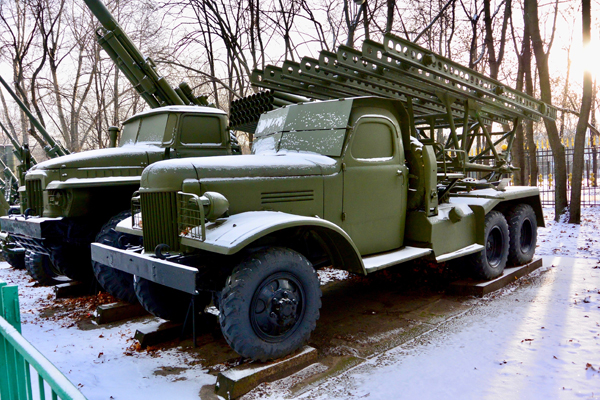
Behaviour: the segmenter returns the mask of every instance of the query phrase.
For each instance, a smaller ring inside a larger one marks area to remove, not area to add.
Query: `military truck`
[[[1,217],[0,222],[2,231],[10,235],[10,240],[23,250],[26,265],[34,277],[43,283],[50,283],[59,275],[65,275],[73,279],[88,282],[93,278],[88,245],[96,239],[117,246],[124,246],[127,238],[114,234],[114,225],[128,215],[131,195],[139,186],[140,177],[143,169],[154,162],[168,158],[221,155],[232,154],[232,144],[227,126],[228,120],[225,112],[211,107],[187,106],[168,106],[154,109],[135,115],[123,123],[118,147],[88,151],[65,156],[38,163],[26,173],[24,185],[20,188],[23,214]],[[114,291],[110,281],[117,278],[112,275],[112,269],[107,270],[110,276],[106,276],[101,266],[96,266],[96,274],[103,287],[121,298],[136,301],[134,296]]]
[[[321,293],[316,270],[326,265],[364,275],[419,258],[440,262],[455,260],[468,266],[477,278],[492,279],[501,275],[506,265],[527,264],[534,256],[538,226],[545,225],[537,187],[510,187],[505,175],[513,171],[509,153],[516,128],[522,119],[556,118],[555,108],[390,34],[382,44],[367,41],[355,59],[351,49],[342,48],[336,53],[322,53],[320,59],[257,71],[255,84],[275,90],[294,89],[301,95],[324,96],[368,91],[381,95],[315,101],[287,106],[261,115],[254,132],[253,155],[167,160],[156,163],[143,170],[139,192],[132,197],[132,216],[118,224],[115,231],[139,237],[143,245],[120,249],[97,243],[92,244],[92,260],[134,275],[134,289],[142,305],[153,314],[166,319],[181,321],[213,302],[218,307],[221,331],[232,348],[242,356],[265,361],[290,354],[308,340],[319,316]],[[475,150],[478,137],[483,145],[480,152]],[[508,151],[498,149],[504,143]]]
[[[152,110],[138,114],[125,121],[121,130],[116,127],[109,128],[111,147],[115,147],[120,134],[119,147],[70,155],[38,164],[22,177],[20,191],[22,215],[6,217],[0,220],[3,255],[15,267],[25,267],[35,279],[44,284],[56,283],[58,277],[63,275],[83,282],[92,282],[94,275],[106,290],[119,298],[136,303],[131,277],[95,264],[92,272],[88,245],[94,240],[123,247],[129,238],[114,231],[114,225],[128,214],[130,195],[138,188],[141,172],[144,167],[156,161],[168,158],[207,156],[241,153],[236,140],[227,129],[228,119],[224,112],[207,106],[206,96],[195,96],[185,81],[174,88],[159,74],[153,61],[142,54],[100,0],[85,0],[86,4],[102,25],[96,32],[97,41]],[[49,143],[47,154],[62,156],[69,153],[48,134],[4,80],[0,80]],[[22,159],[22,165],[30,165]]]

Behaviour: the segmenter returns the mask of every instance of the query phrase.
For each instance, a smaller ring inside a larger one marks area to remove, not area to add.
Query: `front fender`
[[[319,218],[302,216],[280,212],[266,211],[241,213],[206,224],[206,237],[204,241],[185,235],[180,235],[181,244],[190,247],[219,254],[228,255],[235,254],[265,236],[290,228],[311,228],[319,235],[330,254],[334,267],[347,270],[356,273],[367,274],[359,252],[349,235],[342,229],[329,221]],[[117,230],[131,233],[131,221],[127,222],[123,221],[118,225]]]

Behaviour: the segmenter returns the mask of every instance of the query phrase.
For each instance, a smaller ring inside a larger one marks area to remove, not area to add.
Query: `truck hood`
[[[39,170],[63,169],[67,168],[114,167],[118,166],[129,167],[138,167],[147,165],[151,159],[156,159],[156,155],[163,153],[164,149],[154,146],[137,144],[123,147],[92,150],[68,155],[45,161],[38,164],[31,169],[32,171]]]
[[[141,191],[172,191],[181,190],[181,185],[185,179],[196,179],[200,180],[265,177],[265,178],[319,175],[329,175],[335,173],[339,168],[337,161],[330,157],[309,153],[280,153],[275,154],[261,155],[245,155],[233,157],[223,156],[167,160],[155,163],[144,170],[141,182]]]

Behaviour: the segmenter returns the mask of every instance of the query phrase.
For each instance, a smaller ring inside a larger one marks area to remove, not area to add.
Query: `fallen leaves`
[[[586,368],[584,369],[588,370],[591,369],[593,371],[597,371],[592,365],[591,363],[586,363]]]

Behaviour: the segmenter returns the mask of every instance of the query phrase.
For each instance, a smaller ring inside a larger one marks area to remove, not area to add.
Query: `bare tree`
[[[493,14],[491,13],[490,0],[484,0],[484,14],[485,36],[484,42],[486,46],[488,55],[488,63],[490,71],[490,77],[497,79],[500,67],[504,57],[507,30],[509,21],[511,19],[512,5],[512,0],[504,0],[497,9]],[[504,3],[504,11],[500,35],[500,40],[497,42],[499,47],[497,53],[496,50],[494,40],[494,29],[493,24],[495,17],[500,10],[502,3]]]
[[[552,30],[552,35],[546,51],[544,48],[544,42],[541,36],[540,29],[537,0],[524,0],[525,10],[525,18],[528,19],[528,24],[535,56],[537,62],[541,99],[548,104],[552,104],[552,89],[548,61],[551,45],[554,37],[555,25]],[[567,179],[565,155],[565,149],[560,139],[557,127],[556,122],[548,119],[544,119],[544,123],[546,128],[555,163],[555,217],[557,222],[565,212],[568,205],[567,198]],[[558,7],[556,7],[556,14],[558,11]]]
[[[584,71],[583,84],[583,93],[580,114],[575,135],[574,154],[571,193],[571,198],[569,223],[579,224],[581,216],[581,189],[584,165],[584,151],[586,134],[592,101],[592,78],[591,71],[587,69]],[[591,0],[582,0],[582,26],[583,48],[589,48],[591,41]]]
[[[23,2],[19,0],[12,1],[0,2],[0,21],[3,29],[1,36],[2,42],[0,55],[7,58],[11,65],[12,69],[15,91],[26,106],[30,106],[28,97],[26,96],[25,77],[31,65],[31,58],[34,51],[34,43],[37,33],[37,25],[31,15],[30,8]],[[23,139],[23,143],[29,143],[28,136],[28,126],[30,126],[24,113],[20,112],[20,128]]]

